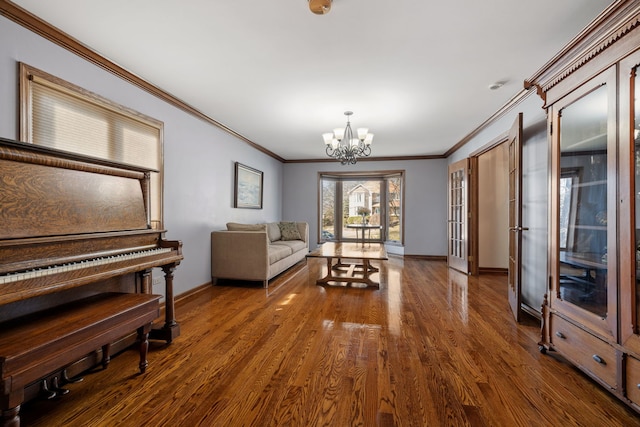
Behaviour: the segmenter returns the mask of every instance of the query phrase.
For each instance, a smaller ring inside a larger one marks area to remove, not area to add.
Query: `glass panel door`
[[[561,206],[563,214],[575,210],[575,217],[565,215],[562,222],[567,225],[563,233],[565,251],[560,252],[560,290],[561,298],[601,317],[607,317],[607,260],[608,256],[607,237],[607,194],[608,190],[607,177],[607,122],[608,116],[606,87],[602,86],[562,110],[560,134],[561,174],[565,174],[569,171],[575,171],[577,179],[572,180],[570,189],[565,181],[565,194],[575,192],[576,197],[564,200],[570,204],[574,202],[575,206]],[[568,235],[572,236],[571,242],[565,239]]]
[[[636,286],[635,287],[635,318],[633,322],[635,329],[634,333],[640,336],[640,326],[638,323],[638,318],[640,311],[640,274],[638,274],[640,269],[640,231],[638,228],[640,225],[640,131],[640,77],[638,76],[639,66],[634,69],[632,82],[633,98],[634,101],[632,106],[633,112],[631,116],[633,121],[632,125],[633,151],[633,159],[635,191],[635,217],[633,222],[634,228],[632,231],[635,250],[635,263],[630,266],[635,269]]]
[[[448,254],[447,259],[449,267],[453,268],[465,273],[469,271],[467,228],[468,208],[468,186],[467,182],[468,170],[468,160],[464,159],[448,166]]]
[[[621,64],[621,81],[622,93],[629,92],[632,96],[626,97],[621,106],[621,118],[629,118],[628,124],[621,120],[622,125],[620,131],[621,137],[625,144],[621,144],[621,155],[632,161],[623,163],[624,167],[629,166],[630,170],[621,170],[621,176],[630,176],[627,182],[621,181],[629,186],[620,190],[627,193],[631,204],[621,203],[621,239],[620,243],[621,251],[620,267],[622,274],[636,279],[632,281],[621,280],[621,295],[630,295],[631,297],[622,299],[621,325],[622,343],[636,352],[640,352],[640,75],[640,52]]]
[[[602,336],[617,337],[617,235],[616,231],[617,211],[617,166],[616,95],[615,69],[612,67],[578,89],[553,106],[553,126],[552,133],[556,152],[552,161],[554,226],[552,230],[555,241],[551,267],[554,278],[552,306],[560,312],[579,322]]]

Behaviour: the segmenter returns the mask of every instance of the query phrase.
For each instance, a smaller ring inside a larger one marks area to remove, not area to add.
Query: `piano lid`
[[[128,230],[141,230],[150,228],[148,208],[149,172],[138,168],[115,164],[22,143],[0,139],[0,240]]]

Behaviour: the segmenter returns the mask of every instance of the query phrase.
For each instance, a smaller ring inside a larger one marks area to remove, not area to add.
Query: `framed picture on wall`
[[[263,201],[263,172],[235,161],[235,180],[234,203],[234,208],[239,208],[262,209]]]

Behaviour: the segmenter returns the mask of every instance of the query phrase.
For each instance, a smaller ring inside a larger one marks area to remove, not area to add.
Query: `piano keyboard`
[[[172,248],[155,248],[150,250],[134,252],[119,255],[90,259],[66,264],[49,266],[44,268],[24,271],[0,276],[0,285],[4,284],[61,273],[97,266],[134,259],[171,252]]]

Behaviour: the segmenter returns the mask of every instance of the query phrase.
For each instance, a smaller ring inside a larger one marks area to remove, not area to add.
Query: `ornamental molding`
[[[535,87],[538,94],[546,103],[546,93],[552,88],[582,67],[602,54],[619,41],[640,26],[640,2],[632,0],[621,0],[611,5],[588,27],[575,38],[557,55],[553,58],[535,74],[524,82],[524,89],[530,89]],[[627,49],[624,49],[614,53],[608,64],[614,63],[631,52]],[[628,46],[632,50],[638,49],[638,44]]]

